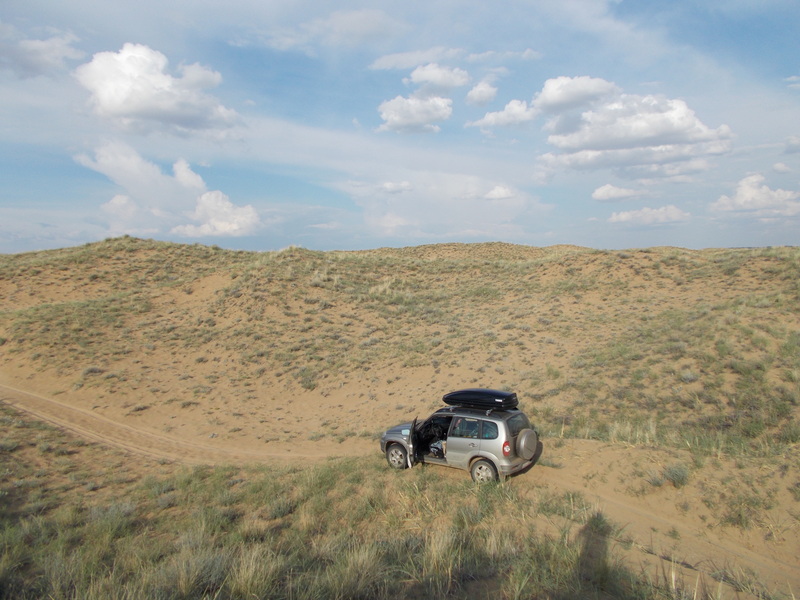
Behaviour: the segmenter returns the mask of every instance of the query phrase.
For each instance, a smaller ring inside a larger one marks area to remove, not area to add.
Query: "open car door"
[[[411,426],[405,438],[406,445],[408,449],[407,458],[409,469],[416,463],[416,456],[415,452],[416,448],[416,437],[417,433],[416,429],[417,421],[415,417],[411,424]],[[401,433],[406,434],[405,430]]]

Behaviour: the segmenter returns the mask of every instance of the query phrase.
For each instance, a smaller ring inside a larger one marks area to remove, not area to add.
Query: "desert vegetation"
[[[81,440],[4,408],[3,485],[0,543],[0,598],[313,598],[480,597],[491,594],[506,598],[603,596],[621,598],[722,597],[723,583],[709,586],[678,576],[678,565],[670,563],[648,575],[630,567],[613,550],[632,544],[618,527],[579,493],[522,495],[513,485],[474,486],[468,480],[442,477],[424,468],[403,475],[386,469],[380,457],[335,459],[309,467],[228,466],[191,468],[156,462],[146,464],[147,475],[132,467],[128,455]],[[758,582],[745,580],[740,589],[766,593]],[[728,581],[729,574],[716,572],[719,582]]]
[[[185,466],[172,455],[146,462],[57,430],[6,408],[0,433],[3,521],[0,591],[10,597],[90,598],[95,597],[213,598],[276,597],[457,597],[492,593],[508,598],[595,596],[629,598],[735,597],[790,598],[800,581],[797,536],[800,520],[800,250],[793,248],[690,250],[674,248],[604,251],[573,247],[537,248],[504,244],[453,244],[351,252],[316,252],[296,247],[259,254],[122,237],[74,248],[0,257],[0,381],[129,428],[181,444],[201,463],[203,450],[246,449],[253,460],[208,460],[217,466]],[[513,388],[544,437],[545,451],[535,469],[502,485],[479,489],[457,474],[434,468],[388,473],[374,439],[386,427],[431,410],[447,390],[471,386]],[[666,516],[638,529],[630,508]],[[700,556],[696,540],[715,535],[715,556]]]

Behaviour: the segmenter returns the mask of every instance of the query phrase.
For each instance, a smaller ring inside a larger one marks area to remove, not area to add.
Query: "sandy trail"
[[[602,463],[617,463],[627,455],[630,462],[632,450],[624,448],[603,448],[601,444],[588,440],[570,440],[565,443],[558,456],[561,469],[541,467],[530,472],[529,493],[544,486],[560,491],[577,491],[601,513],[622,530],[618,538],[632,542],[631,552],[638,552],[642,561],[653,563],[659,560],[675,561],[688,584],[701,573],[705,577],[706,585],[713,589],[716,584],[710,576],[725,570],[744,576],[745,569],[758,574],[758,581],[772,589],[786,593],[800,588],[800,558],[796,554],[797,546],[795,532],[789,532],[783,539],[767,545],[735,528],[714,526],[698,517],[696,513],[681,514],[672,507],[676,501],[667,499],[663,496],[675,490],[668,490],[651,498],[632,496],[619,481],[624,478],[621,470],[606,470],[612,475],[603,482],[595,481],[592,474],[603,471]]]
[[[568,440],[546,446],[547,455],[556,460],[560,468],[539,466],[513,480],[524,494],[534,496],[541,491],[579,492],[613,523],[620,525],[632,560],[650,564],[663,571],[664,560],[677,562],[688,584],[701,574],[712,588],[717,583],[709,577],[723,569],[744,569],[757,573],[760,581],[771,589],[786,593],[800,589],[800,563],[797,556],[796,532],[790,531],[774,544],[761,543],[733,528],[712,527],[695,513],[683,514],[674,509],[675,499],[657,495],[641,497],[632,495],[625,482],[634,455],[641,460],[655,460],[645,450],[611,446],[588,440]],[[352,455],[364,452],[364,443],[337,446],[334,453],[329,447],[295,449],[283,446],[275,452],[234,447],[216,447],[137,428],[45,396],[0,384],[0,401],[87,439],[157,460],[174,461],[187,464],[228,464],[277,463],[295,461],[316,462],[332,455]],[[444,469],[451,476],[464,476],[463,472]],[[374,451],[374,442],[368,446]]]
[[[30,414],[43,421],[73,432],[85,438],[127,451],[159,460],[175,461],[192,465],[245,464],[259,462],[291,461],[299,458],[310,461],[321,460],[330,454],[324,451],[309,453],[286,449],[280,452],[254,451],[241,448],[219,447],[174,438],[130,426],[98,414],[37,394],[6,385],[0,384],[0,401]]]

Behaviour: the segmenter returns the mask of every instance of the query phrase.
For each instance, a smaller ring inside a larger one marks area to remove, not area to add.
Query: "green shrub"
[[[680,463],[676,463],[668,466],[663,469],[663,473],[664,479],[672,483],[674,487],[679,488],[684,486],[688,483],[690,471],[686,465]]]

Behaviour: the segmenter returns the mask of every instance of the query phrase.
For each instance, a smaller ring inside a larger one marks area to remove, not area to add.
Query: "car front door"
[[[407,463],[409,468],[413,466],[417,462],[416,458],[417,438],[418,435],[417,430],[417,417],[412,422],[409,430],[403,430],[402,433],[404,436],[407,448]]]
[[[480,422],[477,418],[456,416],[453,419],[447,439],[445,457],[449,465],[464,468],[468,467],[469,458],[477,453],[480,448]]]

